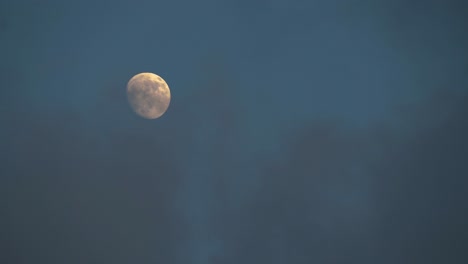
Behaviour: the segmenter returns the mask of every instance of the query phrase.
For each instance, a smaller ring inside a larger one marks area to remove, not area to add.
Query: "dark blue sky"
[[[468,109],[468,47],[466,11],[468,7],[464,1],[343,0],[137,1],[61,1],[0,1],[0,45],[1,191],[4,204],[1,217],[1,263],[384,263],[466,263],[468,239],[467,209]],[[133,114],[124,93],[127,81],[138,72],[153,72],[162,76],[171,87],[172,101],[167,113],[160,119],[148,121]]]

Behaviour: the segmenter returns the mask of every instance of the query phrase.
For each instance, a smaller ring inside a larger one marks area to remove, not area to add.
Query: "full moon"
[[[128,100],[134,112],[146,119],[155,119],[160,117],[165,113],[169,106],[171,98],[170,90],[164,79],[157,75],[152,73],[148,73],[140,73],[132,77],[127,84],[127,92]]]

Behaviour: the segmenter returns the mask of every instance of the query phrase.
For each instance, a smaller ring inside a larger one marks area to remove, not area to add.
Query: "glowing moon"
[[[155,119],[160,117],[165,113],[169,106],[171,98],[170,90],[166,82],[158,75],[151,73],[139,73],[130,79],[127,85],[127,95],[130,104],[135,113],[146,119]]]

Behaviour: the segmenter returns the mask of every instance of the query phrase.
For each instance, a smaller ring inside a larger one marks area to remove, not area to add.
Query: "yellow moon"
[[[134,112],[146,119],[155,119],[160,117],[165,113],[169,106],[171,98],[170,90],[165,80],[156,74],[144,72],[145,73],[140,73],[132,77],[127,84],[127,92],[128,100]]]

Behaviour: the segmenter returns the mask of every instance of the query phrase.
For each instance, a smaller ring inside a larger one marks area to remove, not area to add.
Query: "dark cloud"
[[[320,122],[311,124],[292,137],[292,142],[286,145],[283,154],[263,171],[253,199],[247,202],[245,207],[231,214],[222,226],[227,227],[224,231],[228,239],[226,249],[228,253],[223,263],[282,263],[286,262],[295,263],[327,262],[338,263],[368,263],[374,255],[372,249],[373,243],[374,223],[371,215],[373,204],[370,199],[371,191],[370,177],[366,175],[363,160],[367,160],[367,141],[344,131],[331,122]]]
[[[332,263],[439,263],[449,259],[451,263],[463,263],[468,257],[464,249],[468,238],[468,230],[463,222],[468,216],[465,204],[468,197],[464,191],[468,184],[465,165],[468,149],[466,114],[468,110],[466,96],[457,98],[446,94],[420,105],[406,120],[401,119],[398,128],[387,127],[383,130],[353,131],[332,122],[313,122],[293,136],[278,159],[264,169],[254,195],[241,209],[226,209],[215,216],[218,222],[212,229],[225,241],[224,253],[214,256],[213,263],[309,263],[313,262]],[[434,111],[444,111],[443,117],[430,120],[421,118]],[[398,131],[401,126],[407,131],[403,135]]]
[[[2,188],[8,199],[7,210],[4,215],[5,227],[11,238],[8,242],[11,256],[17,259],[16,263],[28,263],[32,261],[40,263],[79,263],[86,261],[125,263],[136,261],[174,262],[175,246],[182,237],[184,225],[174,208],[174,198],[178,188],[180,177],[170,155],[157,137],[120,131],[100,134],[90,131],[81,118],[71,113],[49,113],[47,117],[40,114],[29,116],[15,112],[16,124],[8,123],[9,141],[3,149],[7,153],[3,158],[4,170]]]
[[[381,224],[379,236],[383,238],[381,244],[382,250],[390,248],[394,249],[394,253],[383,252],[388,258],[389,263],[439,263],[443,261],[448,261],[452,263],[463,263],[468,257],[464,248],[468,238],[468,230],[463,223],[468,216],[468,211],[464,205],[468,198],[464,191],[468,183],[466,178],[467,170],[465,165],[468,152],[468,141],[466,137],[468,130],[468,123],[465,116],[468,112],[466,95],[461,97],[447,96],[443,97],[439,95],[421,108],[419,113],[410,118],[411,125],[406,126],[412,130],[402,140],[387,142],[387,146],[381,150],[385,152],[376,176],[377,182],[375,187],[380,205],[378,209]],[[426,118],[427,114],[433,116],[433,120]]]

